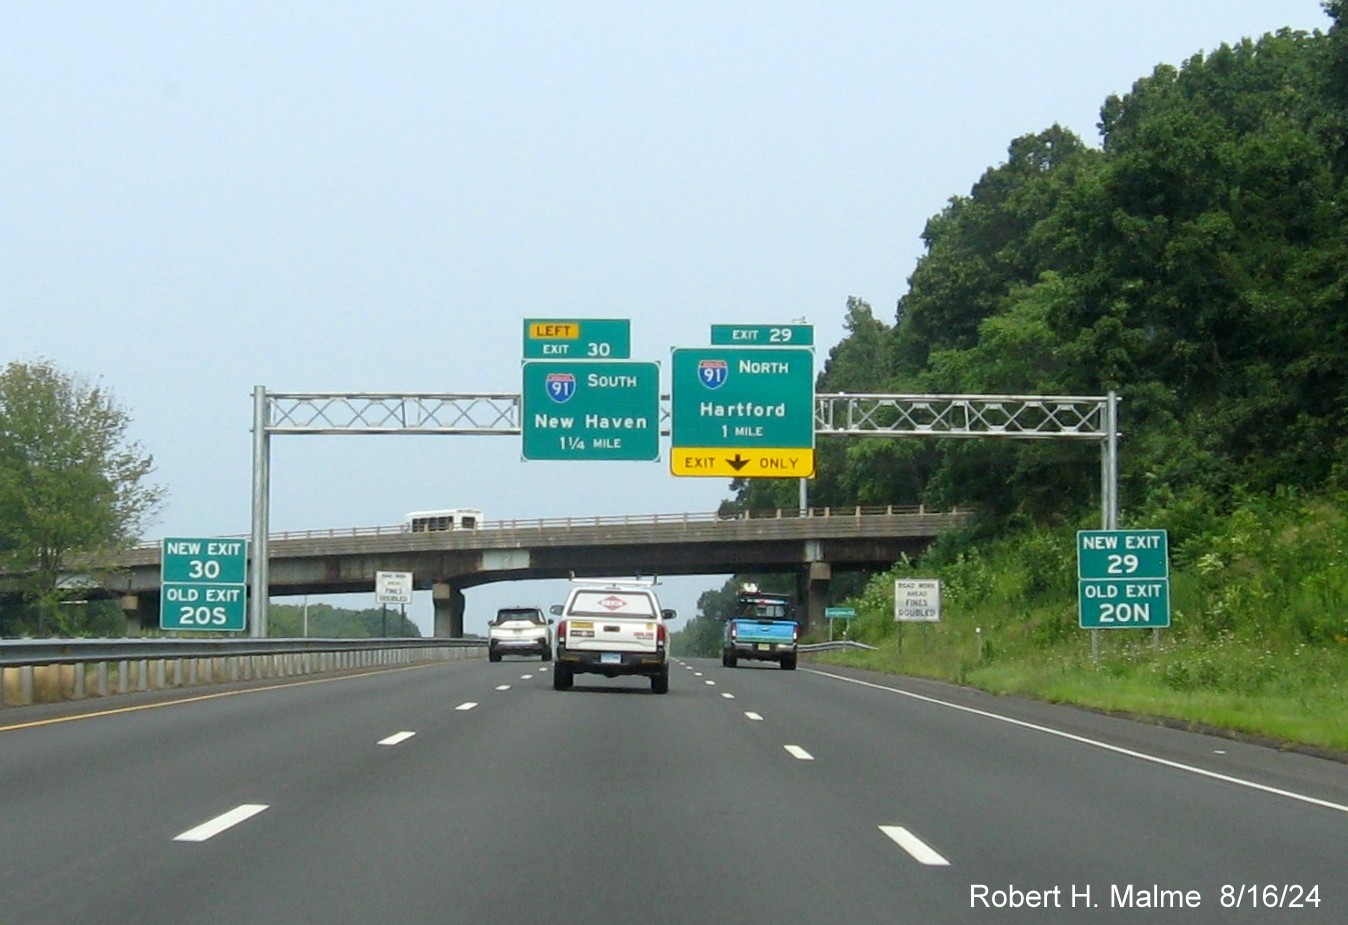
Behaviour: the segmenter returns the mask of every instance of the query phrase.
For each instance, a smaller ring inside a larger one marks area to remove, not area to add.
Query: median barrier
[[[149,691],[291,677],[485,656],[485,641],[473,639],[301,640],[246,639],[186,640],[182,639],[52,640],[0,640],[0,708]]]

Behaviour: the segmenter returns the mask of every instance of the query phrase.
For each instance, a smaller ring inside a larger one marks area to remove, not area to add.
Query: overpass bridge
[[[886,569],[903,556],[918,557],[939,534],[970,522],[971,511],[932,511],[918,505],[757,511],[732,517],[709,513],[662,514],[518,521],[486,521],[478,528],[412,534],[402,525],[272,534],[269,539],[269,596],[373,592],[377,570],[411,572],[415,589],[432,591],[436,637],[463,636],[464,589],[491,582],[578,576],[723,574],[734,572],[795,573],[806,626],[821,622],[833,571]],[[158,622],[161,549],[157,543],[121,554],[104,584],[105,591],[120,596],[131,628]]]

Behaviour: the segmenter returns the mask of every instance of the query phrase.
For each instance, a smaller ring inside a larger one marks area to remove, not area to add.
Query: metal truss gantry
[[[270,393],[260,385],[254,389],[251,604],[250,624],[253,635],[266,635],[270,461],[269,441],[272,435],[407,434],[520,436],[521,432],[520,393],[386,393],[340,392]],[[1117,395],[1112,391],[1105,396],[861,394],[817,394],[813,402],[816,437],[923,437],[1087,440],[1101,443],[1102,528],[1117,529]],[[670,434],[671,397],[662,395],[660,403],[660,434]]]

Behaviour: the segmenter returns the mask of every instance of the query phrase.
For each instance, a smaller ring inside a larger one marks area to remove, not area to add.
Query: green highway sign
[[[526,361],[523,365],[521,408],[522,455],[525,460],[630,460],[653,461],[659,459],[659,367],[655,362],[555,361]]]
[[[1166,530],[1078,530],[1078,579],[1168,579],[1168,540]]]
[[[243,631],[246,627],[247,541],[242,539],[206,538],[165,538],[161,545],[161,587],[160,628],[166,630],[212,631]]]
[[[583,360],[629,359],[631,353],[630,320],[624,319],[524,319],[523,354],[525,359]]]
[[[1169,582],[1165,580],[1129,581],[1098,581],[1084,580],[1079,583],[1079,626],[1088,629],[1137,628],[1167,628],[1170,624]]]
[[[790,347],[813,346],[813,326],[806,324],[754,325],[714,324],[711,328],[711,344],[715,346],[739,346]]]
[[[855,618],[856,612],[854,608],[848,607],[825,607],[825,619],[850,619]]]
[[[1168,538],[1166,530],[1094,530],[1077,532],[1079,626],[1090,629],[1131,628],[1164,628],[1170,625]]]
[[[810,348],[715,347],[674,349],[672,355],[671,444],[671,471],[676,476],[808,478],[814,471],[814,354]]]

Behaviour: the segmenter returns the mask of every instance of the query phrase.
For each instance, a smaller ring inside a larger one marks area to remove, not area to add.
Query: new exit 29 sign
[[[1164,628],[1170,625],[1168,538],[1165,530],[1093,530],[1078,532],[1079,624],[1081,628],[1096,629],[1134,628]]]

